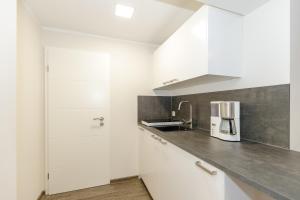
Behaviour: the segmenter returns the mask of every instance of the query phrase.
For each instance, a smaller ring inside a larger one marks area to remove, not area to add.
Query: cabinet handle
[[[166,145],[168,143],[164,141],[160,138],[157,138],[157,139],[161,144]]]
[[[158,139],[155,135],[151,135],[151,137],[157,140]]]
[[[167,145],[167,142],[161,140],[160,142],[162,143],[160,144]]]
[[[158,140],[161,144],[165,145],[168,143],[164,141],[160,138],[154,135],[152,135],[150,136],[156,140]]]
[[[176,79],[173,79],[169,81],[163,82],[163,85],[166,85],[171,83],[178,82],[178,81],[177,77]]]
[[[179,82],[178,81],[177,77],[176,79],[172,79],[171,82],[171,83],[175,82]]]
[[[168,82],[163,82],[163,85],[166,85],[170,83],[170,81],[166,81]]]
[[[208,168],[204,167],[200,161],[197,161],[195,164],[196,166],[200,168],[206,172],[211,175],[217,175],[217,171],[206,169]]]

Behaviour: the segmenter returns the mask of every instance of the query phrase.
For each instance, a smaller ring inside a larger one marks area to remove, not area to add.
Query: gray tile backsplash
[[[176,110],[176,119],[188,118],[188,104],[183,105],[181,111],[177,111],[178,103],[182,100],[187,100],[191,102],[193,106],[193,128],[210,131],[210,101],[241,101],[241,138],[284,148],[289,148],[290,114],[290,85],[281,85],[265,87],[254,88],[215,92],[169,97],[156,97],[146,96],[138,97],[139,105],[139,113],[138,117],[139,121],[142,119],[166,119],[171,118],[171,110]]]
[[[171,119],[171,112],[172,106],[171,97],[155,96],[138,96],[138,123],[142,120],[153,120],[160,119],[164,120]]]

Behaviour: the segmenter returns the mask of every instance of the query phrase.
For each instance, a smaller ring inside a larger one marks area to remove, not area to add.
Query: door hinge
[[[49,181],[50,177],[49,172],[47,175],[47,178]]]
[[[49,65],[47,65],[46,68],[47,72],[49,72]]]

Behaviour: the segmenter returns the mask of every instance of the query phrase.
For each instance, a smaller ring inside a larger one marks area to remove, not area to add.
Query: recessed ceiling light
[[[115,8],[115,15],[121,17],[130,19],[131,18],[132,18],[134,12],[134,8],[132,7],[126,6],[119,4],[117,4]]]

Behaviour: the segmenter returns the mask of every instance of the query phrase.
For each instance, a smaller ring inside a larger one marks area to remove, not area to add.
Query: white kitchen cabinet
[[[224,199],[224,173],[216,168],[205,162],[197,158],[177,147],[171,144],[168,144],[168,152],[170,160],[168,165],[169,171],[170,169],[168,180],[168,191],[169,197],[164,199],[169,199],[180,200],[184,199],[197,200],[220,200]],[[216,174],[211,174],[212,171]],[[197,161],[199,166],[196,165]]]
[[[224,199],[224,173],[216,168],[173,145],[152,133],[146,130],[142,129],[140,135],[140,176],[143,180],[154,200],[181,200],[185,199],[192,200],[219,200]],[[200,161],[203,169],[195,164]],[[212,175],[207,170],[216,172],[216,174]]]
[[[147,187],[147,188],[154,200],[167,199],[168,194],[170,186],[167,186],[169,181],[168,182],[169,173],[165,170],[169,167],[168,164],[168,160],[166,152],[167,149],[162,146],[163,145],[158,139],[159,137],[152,133],[140,127],[139,126],[140,132],[140,176]]]
[[[141,127],[139,127],[140,133],[140,175],[150,193],[154,200],[249,200],[253,199],[268,200],[273,200],[273,198],[251,186],[233,177],[226,174],[222,171],[196,157],[176,146],[164,140],[158,136],[148,131]],[[201,166],[197,166],[196,163],[200,161]],[[209,172],[215,172],[216,174],[212,174]]]
[[[154,163],[156,163],[156,160],[154,148],[155,142],[150,139],[149,132],[139,127],[140,131],[140,159],[140,177],[142,177],[144,182],[147,186],[148,190],[151,191],[151,195],[156,196],[157,187],[154,180],[155,178],[155,171],[157,171],[155,166]]]
[[[152,137],[156,136],[143,128],[139,128],[141,133],[140,136],[140,175],[147,186],[147,188],[151,194],[151,196],[155,199],[162,199],[161,180],[160,174],[161,172],[162,162],[160,148],[160,144]]]
[[[189,19],[165,42],[154,52],[154,89],[164,89],[169,87],[187,83],[195,80],[210,81],[222,78],[226,78],[241,77],[242,41],[242,16],[235,14],[213,7],[207,6],[203,6]]]

